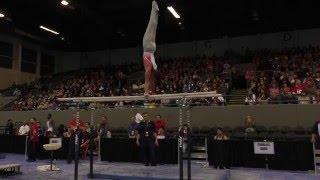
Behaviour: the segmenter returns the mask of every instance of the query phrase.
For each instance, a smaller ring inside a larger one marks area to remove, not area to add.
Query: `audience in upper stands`
[[[319,103],[320,99],[320,48],[311,46],[309,47],[303,47],[285,48],[279,51],[278,50],[264,49],[256,51],[247,51],[245,56],[238,56],[231,52],[226,52],[226,55],[222,57],[202,57],[166,59],[159,58],[158,66],[156,94],[188,92],[216,91],[223,96],[210,99],[204,99],[194,100],[196,104],[206,103],[204,104],[223,105],[226,103],[226,96],[230,90],[232,83],[236,84],[233,88],[237,88],[238,80],[237,76],[239,73],[235,65],[251,57],[254,68],[246,70],[245,75],[249,94],[245,99],[245,104],[284,103],[299,103],[304,104],[315,103]],[[25,110],[63,109],[62,105],[55,100],[60,97],[67,97],[116,96],[142,94],[143,90],[142,77],[136,73],[143,70],[141,65],[131,65],[101,67],[93,69],[81,70],[53,75],[54,76],[43,78],[26,86],[18,86],[14,84],[11,88],[16,96],[21,97],[7,107],[10,110],[18,111]],[[132,104],[132,102],[120,102],[116,103],[108,103],[92,104],[99,108],[104,106],[119,107]]]
[[[270,103],[299,103],[303,104],[318,103],[319,92],[320,88],[319,84],[320,78],[320,47],[311,47],[283,49],[282,51],[277,51],[264,49],[253,53],[253,61],[257,68],[256,73],[247,71],[246,77],[249,89],[248,90],[253,92],[258,98],[259,103],[264,103],[265,99]]]
[[[104,68],[100,67],[95,69],[81,70],[74,72],[63,73],[44,78],[25,86],[20,87],[16,86],[14,87],[19,90],[21,95],[19,99],[12,103],[8,108],[15,111],[28,110],[62,109],[56,99],[62,97],[81,97],[104,96],[116,96],[142,94],[143,89],[142,76],[136,76],[137,72],[143,70],[141,65],[124,65],[122,66],[111,66]],[[159,71],[157,75],[157,82],[156,94],[169,93],[193,92],[210,91],[216,91],[224,96],[229,92],[231,84],[231,79],[233,66],[226,60],[222,58],[212,57],[196,57],[192,58],[159,59]],[[201,99],[195,103],[211,103],[220,105],[225,103],[225,98],[220,97],[210,101]],[[120,106],[133,104],[131,102],[118,102],[117,104],[113,103],[100,103],[98,107],[109,106]]]
[[[245,99],[245,104],[248,105],[255,105],[257,102],[256,95],[250,91],[249,90],[248,94]]]

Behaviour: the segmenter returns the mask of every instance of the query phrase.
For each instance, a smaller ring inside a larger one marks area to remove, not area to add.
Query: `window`
[[[41,54],[41,66],[40,71],[41,75],[44,75],[53,74],[55,69],[55,57],[51,55],[45,54]]]
[[[4,42],[1,42],[0,40],[0,67],[11,69],[12,68],[13,54],[13,44],[8,43]]]
[[[23,72],[36,73],[37,65],[37,51],[30,49],[26,48],[22,48],[21,57],[21,71]]]

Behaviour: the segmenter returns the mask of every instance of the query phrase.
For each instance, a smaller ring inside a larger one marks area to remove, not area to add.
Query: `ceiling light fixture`
[[[173,15],[176,19],[180,19],[180,16],[172,6],[168,6],[167,8]]]
[[[69,5],[69,2],[66,0],[62,0],[61,3],[62,5],[67,6]]]
[[[4,18],[5,16],[5,14],[0,12],[0,18]]]
[[[56,35],[59,35],[59,32],[55,31],[51,29],[41,25],[40,28],[44,30],[52,33]]]

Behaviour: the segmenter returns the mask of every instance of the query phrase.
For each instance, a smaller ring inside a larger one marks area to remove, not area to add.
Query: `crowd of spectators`
[[[251,105],[269,103],[299,103],[303,104],[314,103],[320,103],[320,47],[309,47],[300,48],[287,48],[280,51],[265,49],[257,51],[246,51],[246,55],[235,58],[230,57],[230,53],[222,57],[208,57],[204,56],[167,59],[157,58],[158,68],[156,75],[156,94],[165,94],[187,92],[198,92],[215,91],[223,96],[220,97],[199,99],[192,102],[198,104],[223,105],[226,103],[226,96],[231,88],[231,83],[236,87],[238,80],[234,80],[238,72],[236,64],[243,62],[241,59],[252,59],[253,69],[248,69],[245,73],[245,78],[247,83],[248,93],[245,99],[245,104]],[[19,98],[15,101],[7,106],[5,110],[11,110],[15,111],[28,110],[64,109],[71,105],[61,106],[61,103],[57,102],[57,98],[64,97],[90,97],[113,96],[143,95],[143,82],[143,68],[141,64],[129,64],[127,65],[100,67],[89,69],[85,69],[53,75],[24,86],[18,86],[14,84],[10,89],[13,94]],[[136,102],[117,102],[113,103],[107,103],[91,104],[96,107],[117,107],[127,105],[137,105]],[[151,102],[157,104],[167,104],[172,102]]]
[[[251,70],[246,71],[246,78],[248,86],[248,94],[245,100],[245,103],[250,105],[268,103],[298,103],[303,104],[320,103],[320,47],[306,47],[304,48],[297,48],[283,49],[282,51],[262,50],[254,53],[253,58],[253,62],[258,70]]]
[[[101,67],[58,74],[48,77],[43,78],[26,86],[13,88],[16,96],[21,97],[6,108],[13,111],[30,110],[63,109],[57,101],[57,98],[68,97],[90,97],[113,96],[118,96],[139,95],[143,94],[143,75],[135,75],[143,71],[142,65],[131,65]],[[160,59],[158,61],[159,70],[156,74],[156,94],[165,94],[187,92],[198,92],[215,91],[222,94],[223,96],[210,99],[199,99],[194,103],[202,103],[222,105],[225,103],[224,97],[228,92],[230,88],[232,66],[227,60],[214,57],[196,57],[192,58]],[[130,105],[134,102],[119,102],[115,103],[102,103],[94,106],[117,106]]]

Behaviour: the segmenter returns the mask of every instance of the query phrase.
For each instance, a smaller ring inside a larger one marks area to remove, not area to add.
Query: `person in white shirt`
[[[25,123],[21,126],[20,126],[18,134],[19,135],[23,136],[24,135],[28,135],[28,134],[30,130],[30,128],[27,122],[23,122]]]
[[[52,115],[50,114],[48,114],[47,119],[46,126],[47,124],[47,130],[45,131],[53,133],[54,129],[54,120],[52,119]]]
[[[257,101],[256,99],[256,95],[254,93],[250,92],[249,92],[245,99],[245,104],[248,105],[255,105]]]

